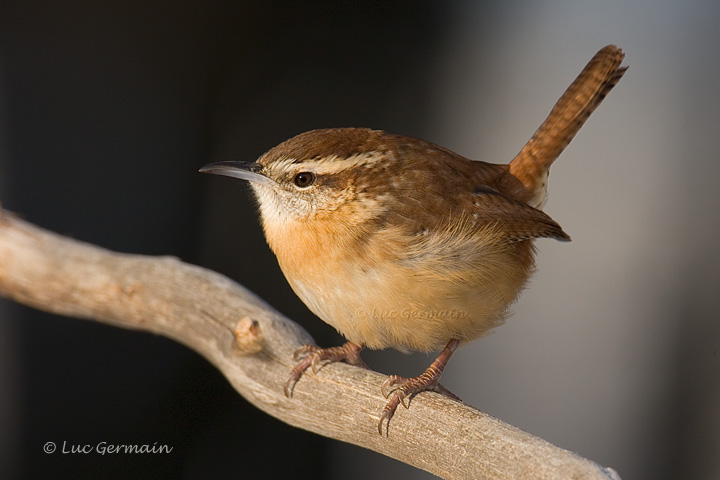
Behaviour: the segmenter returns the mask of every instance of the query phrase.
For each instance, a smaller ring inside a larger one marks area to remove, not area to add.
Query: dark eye
[[[301,172],[296,174],[294,178],[294,182],[296,186],[300,188],[304,188],[308,187],[314,183],[315,177],[314,173],[308,172]]]

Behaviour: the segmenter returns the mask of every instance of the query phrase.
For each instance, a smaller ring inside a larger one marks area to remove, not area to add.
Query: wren
[[[305,370],[326,361],[343,361],[365,367],[359,354],[363,348],[380,349],[392,347],[402,351],[442,351],[430,367],[416,378],[389,377],[380,388],[389,400],[379,419],[378,432],[392,418],[399,404],[422,391],[432,390],[455,397],[438,382],[444,367],[458,346],[484,336],[501,323],[534,269],[534,239],[546,237],[566,241],[571,239],[556,222],[541,210],[545,200],[549,168],[598,105],[624,74],[623,51],[610,44],[599,51],[565,92],[542,125],[510,164],[495,164],[471,160],[427,141],[363,128],[318,129],[298,135],[269,150],[254,163],[234,161],[211,163],[199,171],[249,180],[257,199],[265,236],[289,284],[310,310],[349,340],[344,346],[328,348],[306,345],[296,352],[298,362],[284,388],[288,397]]]

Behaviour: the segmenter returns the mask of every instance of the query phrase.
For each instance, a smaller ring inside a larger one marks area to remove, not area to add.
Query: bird
[[[535,240],[543,237],[569,242],[570,236],[542,209],[546,199],[549,168],[625,72],[623,51],[611,44],[598,51],[553,107],[552,111],[511,163],[499,164],[469,159],[431,142],[368,128],[326,128],[304,132],[270,149],[255,162],[225,161],[205,165],[199,171],[248,180],[255,195],[266,240],[292,289],[311,311],[346,337],[345,345],[326,348],[306,344],[294,354],[298,362],[283,389],[288,398],[305,371],[328,362],[342,361],[367,368],[359,353],[365,348],[441,353],[418,377],[389,376],[379,390],[389,400],[379,417],[378,431],[380,435],[401,404],[408,408],[410,397],[427,390],[458,398],[438,382],[456,348],[486,335],[502,323],[535,268]]]

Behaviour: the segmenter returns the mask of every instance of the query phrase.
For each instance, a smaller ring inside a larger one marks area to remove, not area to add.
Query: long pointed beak
[[[240,179],[269,186],[276,186],[276,182],[264,175],[260,173],[263,168],[261,164],[252,162],[232,161],[223,161],[206,165],[200,168],[199,172],[226,176]]]

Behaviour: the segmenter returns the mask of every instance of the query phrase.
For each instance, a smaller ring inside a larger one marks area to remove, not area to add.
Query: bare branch
[[[414,398],[410,409],[398,411],[384,437],[377,434],[377,423],[386,401],[379,392],[384,377],[378,373],[342,364],[327,365],[316,374],[308,373],[296,385],[293,398],[286,398],[282,388],[293,365],[292,352],[302,344],[313,341],[301,327],[284,317],[242,287],[219,274],[166,257],[153,257],[115,253],[40,229],[8,213],[0,213],[0,294],[39,309],[167,336],[195,350],[216,366],[243,397],[265,412],[299,428],[368,448],[445,478],[546,479],[599,479],[618,478],[616,473],[501,422],[469,406],[427,391]]]

